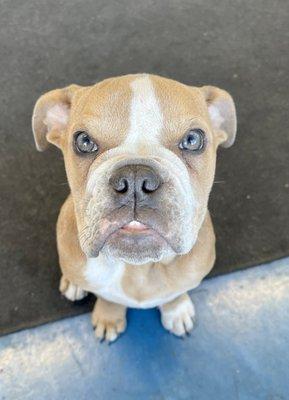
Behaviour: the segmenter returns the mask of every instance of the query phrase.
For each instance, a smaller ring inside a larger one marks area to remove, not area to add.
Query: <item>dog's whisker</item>
[[[60,186],[65,186],[63,185],[69,186],[68,182],[64,182],[60,183],[56,183],[55,185]]]

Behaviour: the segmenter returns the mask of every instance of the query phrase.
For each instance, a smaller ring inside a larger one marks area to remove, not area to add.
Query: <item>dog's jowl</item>
[[[89,291],[98,297],[91,317],[97,337],[112,341],[126,328],[126,307],[146,308],[159,307],[163,326],[175,335],[183,335],[193,329],[194,307],[186,291],[196,287],[212,268],[215,260],[215,237],[207,206],[215,172],[216,152],[219,145],[227,147],[233,144],[236,132],[236,113],[232,98],[226,91],[212,86],[192,87],[161,77],[145,74],[137,74],[108,79],[89,87],[73,85],[45,93],[36,103],[33,116],[33,130],[37,148],[42,151],[51,143],[60,148],[63,152],[67,176],[71,192],[61,209],[57,225],[57,240],[61,272],[60,291],[71,301],[82,299]]]

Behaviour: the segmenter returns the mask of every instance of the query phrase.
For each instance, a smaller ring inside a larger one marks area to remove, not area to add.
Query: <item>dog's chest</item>
[[[151,298],[144,300],[140,300],[128,295],[122,285],[122,279],[125,272],[125,263],[121,261],[109,261],[100,255],[98,258],[89,258],[86,264],[84,274],[86,280],[89,286],[89,291],[109,301],[121,304],[127,307],[138,308],[149,308],[159,306],[175,298],[180,293],[171,294],[162,298],[158,297],[157,293],[152,294]],[[141,298],[141,293],[139,293],[139,294]]]

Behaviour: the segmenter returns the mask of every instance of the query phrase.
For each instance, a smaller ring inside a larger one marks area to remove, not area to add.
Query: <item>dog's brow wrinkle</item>
[[[144,75],[133,80],[130,85],[132,89],[133,94],[130,107],[130,124],[128,133],[124,143],[134,147],[147,139],[151,142],[157,141],[159,135],[163,126],[163,117],[154,89],[152,82],[149,76]]]

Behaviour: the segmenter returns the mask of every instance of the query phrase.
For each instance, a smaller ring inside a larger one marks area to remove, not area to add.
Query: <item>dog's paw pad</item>
[[[126,327],[126,320],[124,319],[119,319],[114,321],[104,320],[95,318],[94,317],[92,322],[95,329],[95,335],[98,340],[105,340],[108,342],[112,342],[116,340],[121,333],[125,331]]]
[[[86,297],[88,293],[78,286],[73,284],[66,279],[62,277],[61,279],[60,286],[60,290],[61,292],[68,300],[73,301],[77,301],[81,300],[85,297]]]
[[[161,320],[164,327],[166,329],[177,336],[183,336],[188,333],[193,329],[194,325],[195,311],[194,306],[192,302],[189,297],[172,309],[165,311],[161,309]]]

